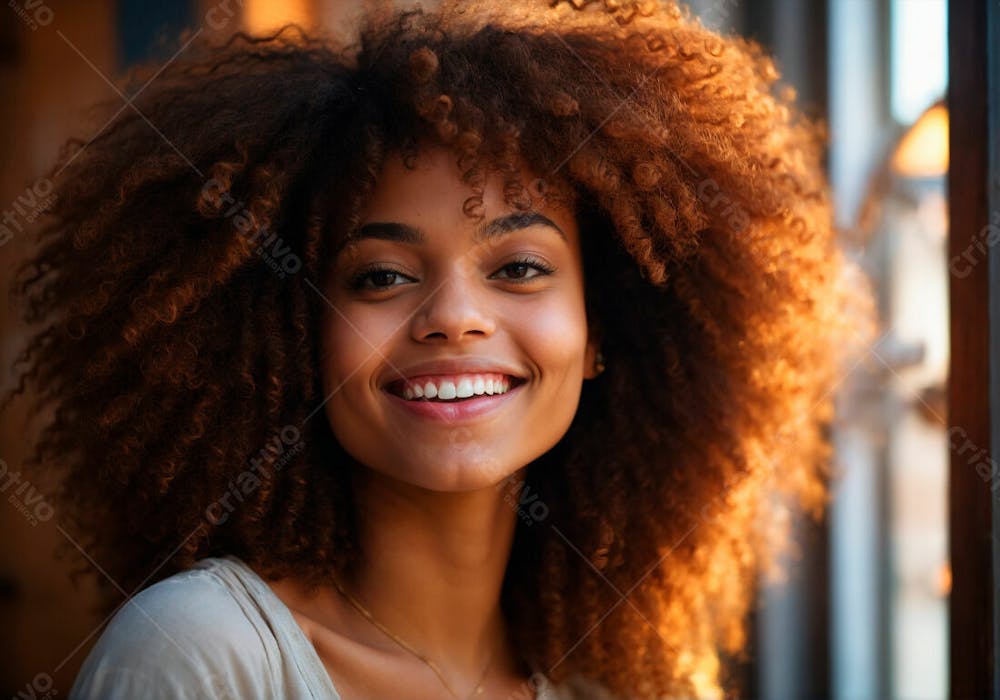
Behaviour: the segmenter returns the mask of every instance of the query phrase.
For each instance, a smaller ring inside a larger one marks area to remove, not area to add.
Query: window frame
[[[1000,502],[993,496],[996,474],[986,482],[974,466],[983,462],[995,466],[1000,442],[1000,377],[1000,250],[994,245],[986,247],[987,264],[970,265],[966,276],[949,275],[951,351],[948,396],[949,430],[961,429],[962,443],[952,442],[949,471],[949,541],[953,583],[949,603],[949,696],[956,700],[973,697],[1000,700],[997,672],[1000,662],[996,641],[1000,636],[997,582],[1000,576]],[[986,2],[950,2],[948,13],[950,147],[949,188],[949,259],[953,260],[981,239],[995,214],[1000,217],[1000,84],[1000,52],[996,49],[1000,36],[1000,5],[994,0]],[[975,445],[979,456],[971,463],[967,451],[960,451],[966,440]]]

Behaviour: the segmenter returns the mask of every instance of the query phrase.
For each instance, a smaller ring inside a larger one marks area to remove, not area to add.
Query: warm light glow
[[[904,135],[892,158],[892,168],[898,174],[907,177],[923,177],[944,176],[947,172],[949,159],[948,142],[948,111],[943,105],[936,105],[926,111]]]
[[[942,597],[946,597],[951,593],[952,579],[952,574],[950,564],[951,563],[947,561],[942,563],[938,571],[938,579],[936,587],[936,593]]]
[[[243,22],[248,33],[255,34],[269,33],[288,22],[294,22],[304,27],[311,27],[313,18],[312,3],[308,0],[245,0]]]

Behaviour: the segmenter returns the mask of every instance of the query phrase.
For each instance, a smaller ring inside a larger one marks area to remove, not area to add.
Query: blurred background
[[[733,669],[747,697],[929,700],[949,694],[949,597],[952,579],[949,559],[948,467],[961,435],[948,427],[949,283],[976,273],[986,254],[977,248],[963,258],[948,254],[949,115],[945,100],[948,87],[948,6],[945,0],[695,0],[689,6],[709,27],[758,39],[774,56],[785,83],[794,88],[806,113],[825,122],[831,135],[827,163],[845,245],[875,280],[886,332],[836,388],[843,418],[833,429],[838,475],[832,507],[823,521],[798,523],[798,554],[789,560],[785,582],[761,581],[749,659]],[[128,99],[117,79],[134,62],[179,56],[194,37],[224,37],[238,29],[261,34],[289,21],[335,33],[347,31],[358,4],[349,0],[76,0],[12,0],[0,10],[0,136],[3,167],[0,176],[0,282],[6,287],[13,265],[27,250],[18,230],[45,209],[52,185],[40,177],[68,135],[90,138],[103,128],[86,110],[96,101]],[[52,550],[67,534],[44,503],[10,487],[0,507],[0,697],[64,697],[103,622],[88,610],[93,592],[85,582],[74,588]],[[0,423],[0,469],[15,475],[27,451],[27,424],[18,403]],[[0,358],[8,369],[21,336],[8,304],[0,312]]]

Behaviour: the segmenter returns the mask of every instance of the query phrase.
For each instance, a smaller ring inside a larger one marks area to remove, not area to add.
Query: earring
[[[605,370],[606,366],[605,366],[603,353],[601,351],[597,351],[595,361],[594,369],[596,374],[600,374]]]

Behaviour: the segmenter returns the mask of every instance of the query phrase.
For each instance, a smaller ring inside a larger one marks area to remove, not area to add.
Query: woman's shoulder
[[[139,592],[118,609],[83,664],[69,695],[70,699],[143,697],[164,698],[210,697],[225,698],[256,697],[275,683],[269,671],[281,653],[253,591],[240,583],[238,562],[229,557],[202,559],[194,567],[170,576]]]

